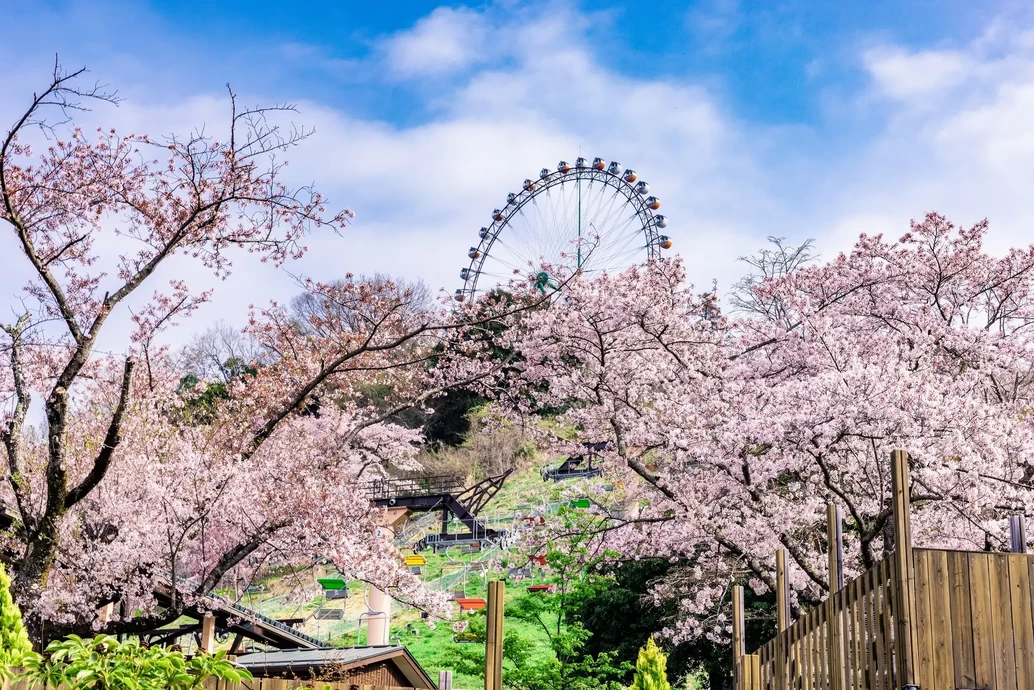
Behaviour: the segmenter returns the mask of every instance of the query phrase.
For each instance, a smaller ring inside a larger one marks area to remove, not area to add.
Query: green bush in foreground
[[[21,677],[27,679],[32,687],[57,687],[63,683],[71,690],[192,690],[201,686],[205,679],[213,677],[233,682],[253,679],[248,671],[237,667],[225,658],[225,651],[212,655],[200,654],[188,660],[181,652],[162,647],[143,647],[133,642],[120,643],[115,637],[103,635],[92,639],[85,639],[75,636],[50,643],[43,654],[29,653],[22,661],[25,670]]]
[[[33,651],[21,619],[20,612],[13,600],[9,590],[10,579],[0,564],[0,678],[8,667],[18,665],[24,655]]]
[[[635,679],[631,690],[672,690],[666,676],[666,656],[657,646],[651,637],[640,651],[636,666]]]

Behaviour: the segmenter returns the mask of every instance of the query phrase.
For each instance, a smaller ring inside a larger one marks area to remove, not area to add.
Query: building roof
[[[377,662],[391,660],[414,688],[428,688],[433,690],[437,687],[406,647],[385,645],[339,648],[282,650],[249,654],[237,656],[236,663],[246,668],[256,676],[267,677],[288,672],[299,673],[319,671],[324,665],[335,665],[346,671],[363,667]]]

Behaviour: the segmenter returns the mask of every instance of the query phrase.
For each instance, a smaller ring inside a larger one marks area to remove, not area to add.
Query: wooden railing
[[[745,655],[740,663],[744,666],[742,690],[778,690],[783,687],[813,690],[840,688],[896,688],[894,616],[893,607],[895,583],[891,571],[891,560],[888,556],[832,596],[825,604],[814,608],[751,655]],[[779,678],[786,678],[785,684],[780,684]]]
[[[372,685],[367,684],[357,685],[353,682],[338,682],[306,681],[282,679],[267,679],[257,678],[250,681],[239,683],[209,679],[203,682],[202,687],[206,690],[353,690],[357,688],[361,690],[417,690],[411,687]],[[0,690],[29,690],[28,681],[24,681],[0,683]],[[52,687],[45,689],[41,686],[37,686],[36,690],[67,690],[66,685],[56,689]]]
[[[908,510],[908,473],[905,453],[896,450],[892,457],[894,484],[894,518],[898,549],[839,589],[841,567],[839,518],[831,506],[829,522],[830,576],[835,592],[792,624],[788,623],[785,554],[777,554],[777,602],[778,634],[754,653],[744,654],[743,593],[739,586],[733,592],[733,645],[736,690],[950,690],[967,689],[1034,690],[1034,558],[1023,553],[997,553],[912,549]],[[1012,520],[1014,551],[1026,551],[1021,520]]]

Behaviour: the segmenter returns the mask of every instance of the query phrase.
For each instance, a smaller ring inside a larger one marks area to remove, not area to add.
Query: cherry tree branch
[[[102,481],[110,466],[113,455],[121,441],[121,430],[125,413],[130,401],[132,373],[136,363],[131,359],[127,359],[125,363],[119,399],[108,428],[104,441],[89,473],[78,486],[69,491],[65,498],[65,510],[70,509],[84,498]]]

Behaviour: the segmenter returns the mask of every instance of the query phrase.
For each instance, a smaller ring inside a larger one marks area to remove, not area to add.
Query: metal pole
[[[843,589],[844,585],[843,556],[843,529],[842,520],[839,509],[835,504],[829,503],[827,507],[827,529],[830,591],[831,593]]]
[[[578,200],[578,253],[577,266],[580,271],[582,260],[582,250],[581,246],[582,228],[581,196],[580,177],[577,182]]]
[[[1010,532],[1011,552],[1024,554],[1027,553],[1027,543],[1025,531],[1025,523],[1023,515],[1014,515],[1009,517]]]

